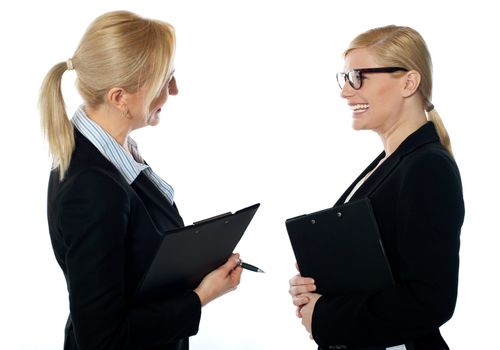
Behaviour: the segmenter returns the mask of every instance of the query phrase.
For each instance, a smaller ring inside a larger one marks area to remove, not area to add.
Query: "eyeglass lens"
[[[354,70],[346,73],[342,72],[337,73],[337,78],[338,84],[341,89],[343,89],[346,82],[349,81],[349,84],[355,89],[359,89],[361,86],[361,72]]]

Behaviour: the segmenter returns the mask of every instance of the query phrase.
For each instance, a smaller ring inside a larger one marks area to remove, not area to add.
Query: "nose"
[[[351,86],[348,81],[346,81],[343,86],[340,93],[340,97],[345,99],[346,98],[353,96],[354,92],[354,90]]]
[[[169,95],[173,95],[174,96],[178,94],[178,89],[175,76],[174,75],[168,85]]]

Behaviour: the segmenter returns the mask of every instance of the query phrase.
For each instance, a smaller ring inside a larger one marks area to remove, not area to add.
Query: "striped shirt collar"
[[[89,118],[86,114],[83,105],[77,109],[72,119],[72,122],[76,129],[86,137],[100,152],[103,156],[115,166],[129,184],[130,184],[143,172],[163,194],[167,198],[172,205],[173,203],[174,190],[170,185],[153,172],[151,168],[145,163],[138,150],[137,143],[129,136],[127,141],[131,155],[123,149],[121,145],[100,126]]]

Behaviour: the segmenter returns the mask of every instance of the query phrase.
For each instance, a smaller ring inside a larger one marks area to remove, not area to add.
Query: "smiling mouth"
[[[363,112],[370,108],[368,104],[353,104],[355,105],[350,105],[351,110],[355,112]]]

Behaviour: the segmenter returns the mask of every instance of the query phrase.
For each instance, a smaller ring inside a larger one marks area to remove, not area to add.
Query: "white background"
[[[289,278],[295,273],[294,260],[284,225],[285,218],[330,207],[359,172],[383,149],[376,134],[351,130],[350,112],[340,98],[334,74],[343,68],[341,54],[354,35],[373,27],[389,24],[410,25],[425,37],[434,60],[434,103],[448,128],[463,178],[466,208],[462,237],[459,297],[454,317],[441,329],[452,349],[498,349],[499,276],[498,175],[492,170],[498,167],[498,100],[499,62],[497,13],[492,1],[478,0],[472,2],[406,1],[213,1],[21,1],[1,6],[0,37],[1,144],[0,277],[0,349],[62,349],[63,330],[68,311],[66,285],[51,248],[46,222],[46,186],[50,165],[40,131],[37,107],[38,90],[45,73],[56,63],[71,57],[87,25],[97,16],[109,10],[125,9],[173,23],[177,33],[176,75],[180,93],[168,101],[159,127],[142,129],[133,134],[150,165],[176,188],[176,200],[186,223],[260,202],[261,206],[237,249],[245,260],[267,270],[264,276],[245,271],[238,290],[204,307],[199,334],[192,338],[192,349],[316,349],[295,315],[287,290]],[[81,102],[74,88],[75,72],[67,72],[64,77],[64,93],[70,115]]]

